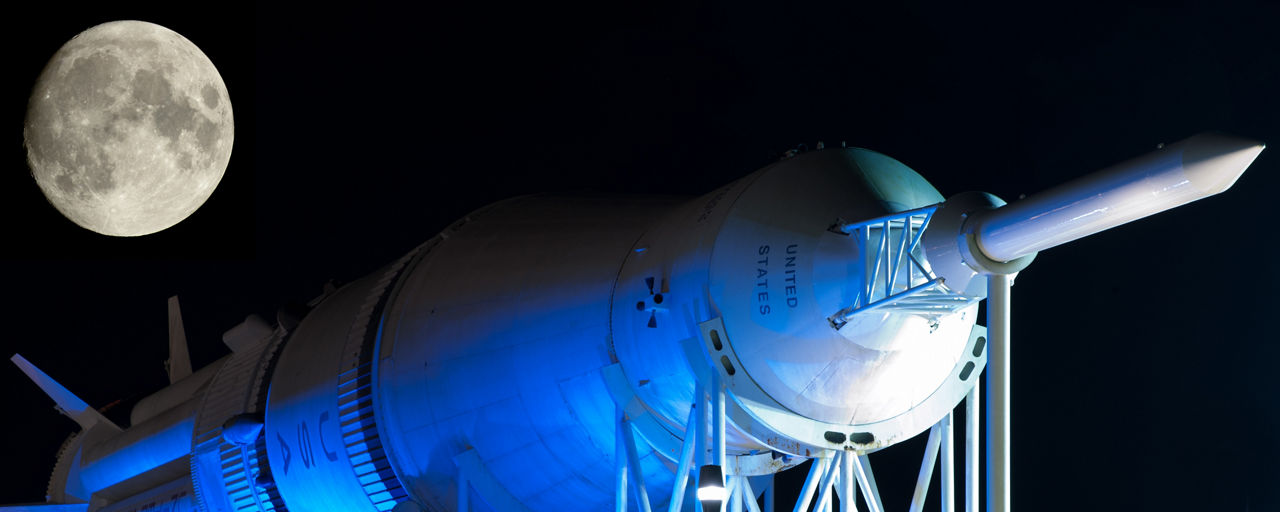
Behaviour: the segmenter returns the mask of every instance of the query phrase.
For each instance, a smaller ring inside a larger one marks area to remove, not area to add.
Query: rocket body
[[[986,270],[978,251],[1025,257],[1052,226],[1033,220],[1043,216],[1082,237],[1078,217],[1001,214],[998,199],[946,201],[927,181],[898,161],[866,149],[817,151],[784,160],[698,198],[526,196],[496,203],[470,214],[395,262],[318,298],[300,322],[282,316],[274,326],[251,318],[224,336],[234,353],[140,402],[131,428],[122,430],[100,418],[41,373],[23,368],[85,428],[61,450],[48,498],[84,511],[448,511],[467,501],[471,510],[590,511],[613,508],[626,452],[619,433],[635,435],[637,469],[653,506],[666,508],[682,446],[695,433],[697,390],[722,381],[726,398],[725,474],[768,475],[830,450],[869,452],[911,438],[943,419],[972,387],[986,362],[984,329],[976,324],[977,303],[986,292],[969,284]],[[1037,204],[1092,206],[1103,178],[1076,189],[1059,189]]]

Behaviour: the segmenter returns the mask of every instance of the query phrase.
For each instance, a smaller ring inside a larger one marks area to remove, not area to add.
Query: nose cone
[[[1216,134],[1200,134],[1187,139],[1178,144],[1183,152],[1183,166],[1186,177],[1193,185],[1208,195],[1220,193],[1231,187],[1239,177],[1259,155],[1266,146],[1262,143],[1255,140]]]

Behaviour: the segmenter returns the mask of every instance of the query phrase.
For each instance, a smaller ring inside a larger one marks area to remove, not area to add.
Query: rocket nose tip
[[[1256,140],[1246,139],[1238,139],[1240,144],[1234,151],[1230,151],[1230,154],[1237,154],[1242,158],[1239,162],[1244,166],[1239,170],[1242,172],[1255,160],[1266,147],[1265,143]]]
[[[1186,175],[1191,182],[1209,195],[1220,193],[1231,187],[1265,148],[1265,144],[1258,140],[1219,134],[1200,134],[1187,139],[1183,148],[1183,165]]]

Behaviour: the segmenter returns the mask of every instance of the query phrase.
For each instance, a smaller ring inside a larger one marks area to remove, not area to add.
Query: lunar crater
[[[202,89],[202,97],[205,103],[208,108],[217,108],[220,98],[216,89],[212,85],[206,84]]]
[[[225,85],[213,64],[199,49],[179,34],[149,22],[125,21],[98,25],[76,36],[56,53],[38,79],[28,107],[24,133],[32,175],[51,204],[72,221],[96,232],[117,236],[135,236],[157,232],[183,220],[208,199],[227,167],[234,138],[233,116]]]

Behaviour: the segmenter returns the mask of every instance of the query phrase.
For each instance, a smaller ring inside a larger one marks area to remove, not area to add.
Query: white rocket
[[[931,431],[912,509],[921,508],[935,459],[942,462],[943,511],[954,505],[952,410],[967,404],[965,506],[977,509],[977,376],[988,371],[988,504],[995,510],[1008,510],[1008,293],[1012,275],[1026,267],[1036,252],[1226,190],[1263,149],[1258,142],[1217,135],[1200,135],[1009,205],[989,194],[965,193],[946,200],[917,173],[885,155],[862,149],[826,149],[783,160],[697,199],[535,196],[501,201],[470,214],[394,263],[315,300],[303,317],[282,313],[273,324],[255,316],[223,335],[233,354],[192,373],[176,303],[171,301],[171,386],[140,401],[122,430],[19,356],[13,359],[81,428],[60,449],[46,504],[11,506],[0,510],[135,512],[523,510],[693,509],[696,488],[728,510],[757,510],[770,475],[815,458],[796,510],[829,508],[831,492],[882,509],[867,453]],[[976,325],[978,301],[989,298],[987,327]]]

